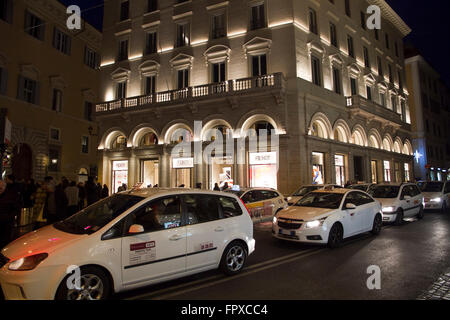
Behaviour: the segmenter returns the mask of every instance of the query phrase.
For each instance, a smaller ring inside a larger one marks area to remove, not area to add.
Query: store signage
[[[173,167],[174,169],[193,168],[194,166],[194,158],[173,158]]]
[[[124,171],[128,170],[128,161],[114,161],[113,164],[113,171]]]
[[[277,164],[277,156],[276,152],[265,152],[261,153],[250,153],[249,156],[249,164],[252,165],[262,165],[273,164]]]
[[[335,158],[335,164],[336,166],[340,166],[343,167],[344,165],[344,156],[342,156],[336,155]]]

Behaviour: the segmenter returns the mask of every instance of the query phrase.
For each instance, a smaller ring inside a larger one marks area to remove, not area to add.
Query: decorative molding
[[[229,62],[230,60],[230,55],[231,49],[228,47],[224,45],[216,45],[209,48],[205,51],[203,55],[204,55],[206,63],[206,65],[213,63],[217,63],[226,61]]]
[[[257,55],[268,54],[270,51],[272,43],[272,41],[273,40],[260,37],[255,37],[243,45],[244,52],[245,54],[245,58],[247,58],[249,54],[250,55]]]

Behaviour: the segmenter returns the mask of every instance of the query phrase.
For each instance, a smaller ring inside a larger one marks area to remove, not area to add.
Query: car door
[[[143,232],[135,234],[127,233],[122,239],[122,274],[124,286],[173,278],[186,271],[186,228],[182,221],[182,208],[180,196],[173,195],[159,198],[148,202],[127,216],[125,230],[129,230],[129,227],[133,225],[141,225],[143,228]]]
[[[361,211],[363,212],[362,227],[362,231],[366,232],[364,231],[372,230],[373,226],[374,218],[376,214],[376,213],[380,211],[380,209],[377,203],[373,198],[366,194],[361,192],[362,193],[358,193],[361,199],[360,201],[361,205]]]
[[[252,218],[258,218],[262,217],[263,213],[263,200],[261,192],[258,190],[251,190],[246,193],[242,198],[243,201],[250,212]]]
[[[413,207],[414,202],[412,197],[411,190],[408,185],[404,185],[401,189],[399,199],[401,208],[402,208],[404,213],[404,217],[411,216],[411,212]],[[411,197],[409,198],[407,200],[407,197]]]
[[[194,270],[207,269],[215,266],[220,258],[219,255],[223,248],[222,248],[227,232],[226,224],[222,218],[219,209],[218,197],[213,195],[203,194],[190,194],[182,196],[185,209],[187,236],[187,272]]]
[[[342,220],[344,227],[344,237],[348,237],[354,235],[358,233],[362,230],[364,216],[362,208],[360,203],[361,199],[358,195],[359,192],[348,192],[343,203],[342,210],[344,215]],[[350,203],[355,205],[357,207],[354,209],[346,209],[347,204],[351,204]]]

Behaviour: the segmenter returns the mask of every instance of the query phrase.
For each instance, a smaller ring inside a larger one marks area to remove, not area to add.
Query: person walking
[[[109,190],[106,184],[104,184],[102,189],[101,196],[102,199],[107,198],[109,195]]]
[[[93,177],[89,177],[87,182],[86,183],[85,188],[87,203],[88,206],[98,201],[99,200],[97,191],[97,187],[94,181]]]
[[[19,198],[19,194],[12,189],[8,190],[7,184],[4,180],[0,180],[0,249],[12,241],[13,237],[14,229],[14,222],[15,216],[19,214],[21,209],[20,204]]]
[[[86,193],[84,184],[81,181],[77,186],[79,190],[79,201],[78,210],[80,210],[84,209],[85,205],[85,201],[86,197],[85,195]]]
[[[226,181],[224,185],[221,190],[221,191],[225,191],[229,189],[228,183]]]
[[[56,216],[57,221],[63,220],[66,218],[67,214],[68,199],[65,193],[65,189],[67,188],[69,184],[68,180],[64,178],[61,183],[56,186],[55,191],[56,214]]]
[[[218,183],[215,183],[213,190],[216,191],[221,191],[220,187],[219,187]]]
[[[65,194],[67,198],[67,217],[69,217],[76,213],[78,210],[79,190],[76,184],[73,180],[65,190]]]
[[[36,187],[37,187],[36,191],[33,196],[33,200],[34,204],[33,209],[33,217],[32,221],[34,222],[34,230],[38,229],[41,225],[46,223],[46,220],[44,218],[44,208],[46,203],[47,195],[44,184],[43,183],[39,183]]]

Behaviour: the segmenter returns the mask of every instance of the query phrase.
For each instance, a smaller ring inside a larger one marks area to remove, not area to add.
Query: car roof
[[[258,187],[254,187],[252,188],[239,188],[241,189],[235,192],[237,192],[242,191],[240,192],[245,192],[255,190],[271,191],[275,191],[279,192],[277,190],[272,188]],[[233,191],[235,190],[229,189],[226,191]]]
[[[385,182],[385,183],[376,184],[376,186],[396,186],[398,187],[406,185],[416,185],[413,183],[408,183],[402,182],[404,183],[393,182],[389,183]]]
[[[133,189],[126,191],[120,193],[127,194],[141,197],[146,198],[157,196],[169,195],[176,194],[203,194],[218,195],[235,196],[232,194],[223,192],[189,188],[144,188],[140,189]]]
[[[342,194],[346,194],[348,192],[354,192],[359,190],[350,189],[340,188],[334,188],[330,190],[324,189],[319,189],[313,192],[326,193],[331,193]]]

